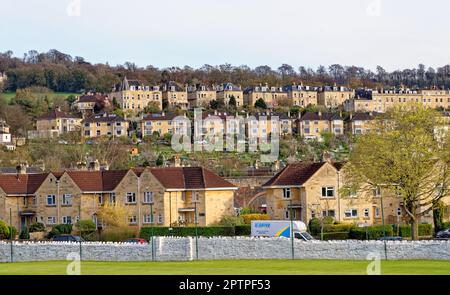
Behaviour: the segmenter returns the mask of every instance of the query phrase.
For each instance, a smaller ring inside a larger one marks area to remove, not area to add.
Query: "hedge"
[[[241,225],[239,226],[235,226],[235,235],[238,236],[250,236],[251,234],[251,225]]]
[[[8,226],[5,221],[0,220],[0,240],[9,238],[10,234],[10,230]]]
[[[46,230],[45,226],[44,224],[39,222],[36,222],[34,223],[30,226],[29,231],[30,233],[39,232],[45,232]]]
[[[196,236],[196,231],[195,227],[172,227],[170,231],[168,227],[153,227],[153,236]],[[235,236],[235,231],[234,227],[197,227],[197,232],[199,236]],[[149,239],[152,233],[152,227],[145,227],[141,228],[140,235],[141,238]]]
[[[255,213],[253,214],[245,214],[241,215],[243,219],[245,224],[251,224],[251,221],[254,220],[270,220],[270,215],[266,214]]]
[[[432,236],[433,234],[433,228],[431,224],[419,224],[419,236]],[[398,227],[398,235],[401,237],[411,237],[411,226],[409,225],[401,225],[399,226]],[[394,234],[397,235],[397,225],[392,225]]]
[[[442,229],[444,230],[450,228],[450,221],[442,223]]]
[[[349,232],[331,232],[327,233],[324,233],[323,235],[323,239],[326,240],[344,240],[349,239]],[[320,237],[319,238],[320,240]]]
[[[370,240],[372,240],[380,238],[384,236],[384,231],[385,231],[386,236],[392,236],[393,234],[393,229],[391,225],[384,225],[386,226],[379,225],[379,226],[357,227],[352,228],[349,233],[349,238],[352,239],[364,240],[367,238]],[[383,229],[384,226],[384,230]]]

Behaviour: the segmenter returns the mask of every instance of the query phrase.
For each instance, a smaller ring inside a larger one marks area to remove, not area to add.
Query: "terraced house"
[[[96,107],[99,108],[109,103],[108,101],[108,97],[106,95],[96,94],[92,94],[90,95],[83,95],[79,97],[78,98],[73,104],[75,109],[81,113],[83,117],[87,117],[93,114],[94,114],[94,110]]]
[[[139,123],[139,127],[141,131],[142,137],[151,136],[156,132],[160,136],[164,136],[165,134],[169,134],[173,135],[177,134],[182,135],[188,135],[191,129],[191,124],[190,120],[186,117],[182,115],[178,115],[171,113],[161,112],[163,113],[153,113],[141,116]]]
[[[313,112],[308,112],[296,120],[297,131],[300,135],[306,139],[311,140],[315,139],[321,141],[323,132],[328,132],[336,136],[344,134],[344,120],[341,113],[325,113],[319,112],[311,113]]]
[[[214,85],[210,86],[203,84],[195,84],[197,85],[192,85],[188,86],[188,95],[189,107],[207,107],[209,106],[211,101],[216,100],[217,98],[216,86]]]
[[[355,93],[354,90],[348,88],[343,86],[339,87],[335,85],[333,86],[327,86],[321,87],[318,93],[317,100],[319,105],[322,105],[328,108],[336,108],[343,107],[345,102],[355,97]]]
[[[12,225],[20,229],[35,222],[43,222],[48,229],[57,224],[71,224],[79,220],[91,219],[99,226],[108,226],[98,219],[97,213],[100,207],[106,203],[115,204],[119,202],[125,205],[127,209],[127,221],[130,226],[140,227],[152,224],[161,226],[194,224],[196,212],[200,226],[215,224],[223,217],[233,215],[233,200],[234,192],[237,188],[208,170],[198,167],[175,167],[173,168],[145,168],[115,171],[70,171],[28,174],[23,169],[16,174],[0,174],[0,219],[9,220],[11,211]]]
[[[102,114],[97,114],[90,117],[85,120],[83,126],[83,135],[87,138],[92,138],[104,136],[111,137],[119,137],[128,136],[129,122],[123,118],[115,114],[101,113]]]
[[[435,109],[439,108],[446,109],[450,109],[450,91],[446,90],[432,89],[422,89],[424,90],[399,88],[400,89],[393,89],[367,90],[365,89],[357,91],[358,95],[354,98],[345,103],[345,108],[347,111],[358,112],[365,112],[369,111],[378,112],[385,112],[390,108],[396,105],[404,105],[410,103],[419,103],[427,107]]]
[[[153,85],[147,85],[137,80],[128,80],[125,76],[123,80],[120,84],[115,86],[114,91],[108,95],[110,101],[115,102],[120,105],[123,110],[129,111],[135,114],[142,111],[151,104],[152,106],[162,110],[162,93],[159,86]]]
[[[347,121],[345,122],[346,126],[346,132],[353,135],[366,134],[375,128],[375,117],[378,113],[369,112],[365,112],[363,113],[350,113],[350,115]]]
[[[305,107],[309,105],[318,105],[318,87],[306,86],[305,87],[302,83],[299,85],[295,84],[284,86],[283,91],[287,93],[287,98],[291,101],[293,106]]]
[[[187,89],[186,89],[176,83],[177,82],[170,81],[164,84],[163,84],[161,88],[162,88],[163,100],[164,105],[172,108],[176,108],[177,107],[183,109],[187,109],[189,105]]]
[[[217,89],[217,99],[221,101],[227,106],[229,105],[230,98],[234,97],[236,104],[237,107],[242,107],[244,104],[243,92],[240,86],[235,85],[232,83],[225,83],[220,85],[219,85]]]
[[[266,83],[265,87],[261,85],[253,87],[248,87],[243,91],[244,103],[246,105],[254,106],[256,102],[260,99],[264,101],[269,108],[278,106],[279,101],[283,99],[287,99],[288,95],[287,92],[283,92],[283,88],[279,87],[269,87]]]

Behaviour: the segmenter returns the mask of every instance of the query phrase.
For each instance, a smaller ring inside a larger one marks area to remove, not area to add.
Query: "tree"
[[[164,158],[163,154],[159,154],[156,160],[156,163],[154,163],[158,166],[162,166],[164,163]]]
[[[264,110],[267,109],[267,105],[263,99],[261,98],[259,98],[255,103],[254,105],[256,109],[257,108]]]
[[[421,217],[433,210],[441,199],[450,195],[450,136],[442,127],[442,118],[438,112],[426,108],[420,104],[392,107],[385,115],[377,117],[376,121],[375,132],[360,136],[356,140],[348,164],[344,167],[345,183],[342,194],[349,194],[350,192],[379,189],[398,197],[402,203],[408,219],[412,227],[412,236],[414,240],[418,240],[418,225]]]
[[[106,202],[101,206],[97,212],[97,217],[103,222],[101,223],[105,225],[119,228],[126,227],[128,224],[129,208],[122,202],[118,201],[114,203]]]
[[[235,109],[237,104],[236,102],[236,98],[232,95],[232,97],[231,95],[228,102],[228,106],[231,107]]]

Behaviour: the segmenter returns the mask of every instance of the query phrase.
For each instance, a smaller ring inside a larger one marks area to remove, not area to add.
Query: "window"
[[[129,218],[129,223],[132,224],[137,224],[137,218],[134,214],[133,216],[129,216],[128,220]]]
[[[143,223],[146,224],[151,224],[153,223],[152,216],[151,214],[147,214],[143,216]]]
[[[192,201],[194,202],[198,202],[199,200],[199,192],[195,191],[193,191],[192,194]]]
[[[375,209],[375,217],[378,218],[380,217],[380,209],[381,208],[377,207]]]
[[[181,199],[184,203],[186,200],[186,195],[184,191],[182,192],[181,193]]]
[[[373,196],[376,197],[381,197],[381,189],[382,188],[378,187],[377,188],[373,190]]]
[[[62,216],[62,224],[72,224],[72,217],[70,216]]]
[[[116,202],[116,194],[114,193],[110,193],[109,198],[109,203],[111,204],[115,204]]]
[[[47,203],[46,201],[47,206],[55,206],[56,204],[56,196],[54,195],[47,195]]]
[[[283,198],[286,199],[290,199],[291,197],[291,188],[284,188],[283,191]]]
[[[63,194],[62,197],[62,205],[65,206],[70,206],[72,203],[72,198],[71,194]]]
[[[56,217],[54,216],[48,216],[47,219],[47,224],[50,225],[56,224]]]
[[[323,210],[322,212],[322,216],[325,217],[335,217],[335,210]]]
[[[98,202],[101,206],[103,203],[103,195],[99,195],[98,198]]]
[[[322,197],[325,198],[333,198],[334,196],[334,187],[322,187]]]
[[[402,211],[401,208],[397,208],[397,216],[401,216],[402,215]]]
[[[136,203],[136,194],[133,192],[127,192],[126,195],[126,203],[131,204]]]
[[[346,218],[356,218],[358,216],[357,209],[346,209],[344,213]]]
[[[144,192],[144,198],[143,203],[148,204],[153,203],[154,201],[153,196],[153,192]]]
[[[289,210],[286,210],[285,213],[285,219],[290,219],[290,217]]]
[[[365,218],[369,218],[369,209],[365,208],[367,209],[364,209],[364,216]]]
[[[163,223],[163,217],[161,213],[159,213],[158,216],[158,223],[161,224]]]
[[[311,218],[315,218],[316,216],[316,211],[315,210],[311,210]]]

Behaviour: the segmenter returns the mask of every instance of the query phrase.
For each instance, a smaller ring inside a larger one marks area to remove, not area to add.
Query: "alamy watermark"
[[[71,252],[66,256],[66,260],[71,262],[67,265],[66,272],[66,274],[69,275],[81,275],[81,261],[80,254],[77,252]]]
[[[367,275],[381,275],[381,257],[380,253],[376,252],[371,252],[367,255],[366,260],[372,261],[368,264],[366,271]]]
[[[204,151],[211,152],[215,151],[220,152],[235,152],[242,153],[247,152],[251,153],[256,152],[261,152],[260,158],[261,162],[273,162],[278,160],[279,152],[280,131],[281,127],[279,117],[273,114],[268,114],[258,115],[258,118],[252,115],[241,116],[237,115],[216,114],[204,115],[201,109],[196,108],[194,111],[193,126],[191,120],[185,116],[177,116],[172,120],[173,134],[171,141],[172,149],[178,152],[197,152]]]

